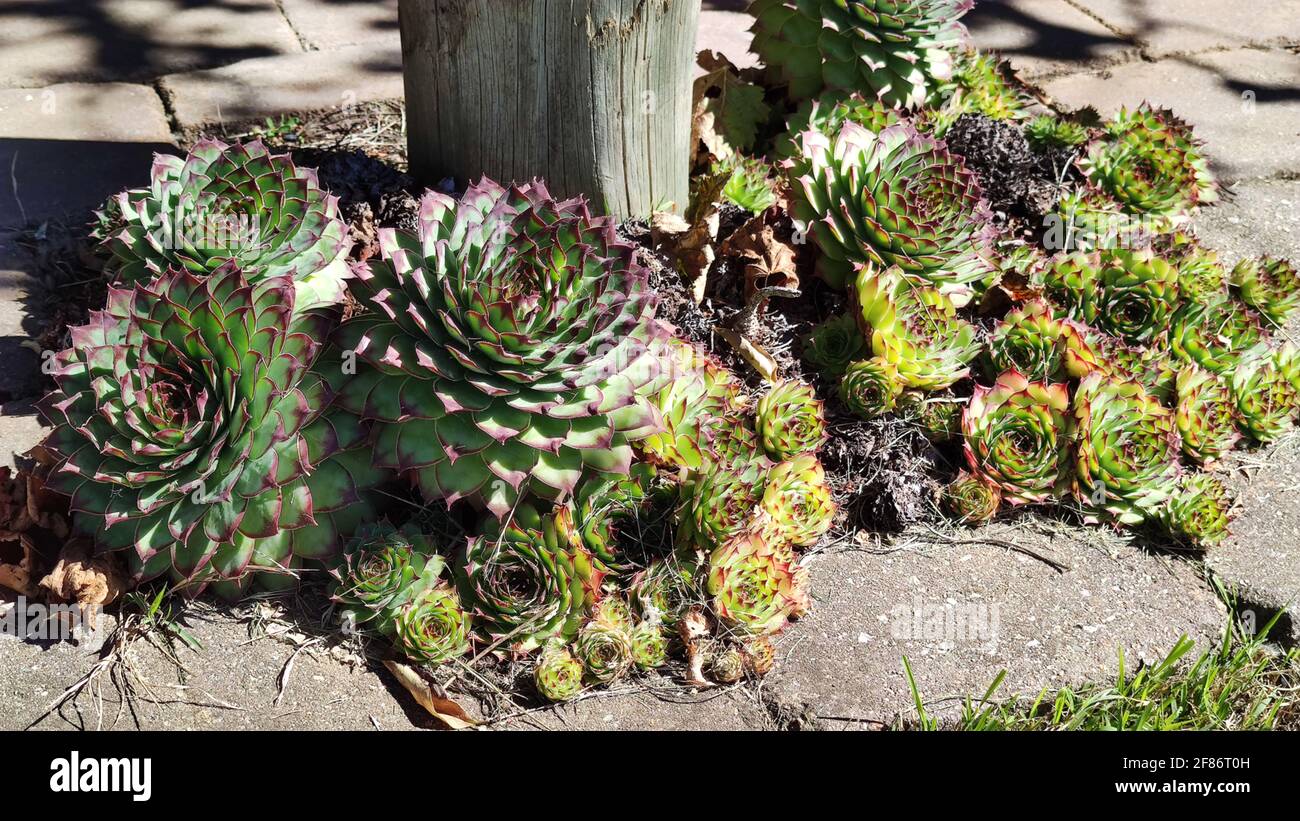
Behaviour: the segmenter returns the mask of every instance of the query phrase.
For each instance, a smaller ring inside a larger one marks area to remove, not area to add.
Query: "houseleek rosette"
[[[1104,251],[1096,255],[1074,255],[1049,269],[1049,276],[1058,278],[1053,284],[1072,317],[1113,335],[1130,345],[1151,345],[1162,341],[1179,298],[1177,270],[1149,249],[1135,251],[1120,249]]]
[[[672,338],[659,347],[661,373],[668,381],[650,397],[662,421],[662,428],[637,442],[636,447],[650,462],[676,468],[699,469],[715,458],[714,443],[719,436],[725,436],[723,429],[729,417],[740,412],[745,403],[742,387],[734,375],[712,357],[688,343]]]
[[[1025,136],[1032,146],[1039,149],[1054,148],[1069,148],[1084,144],[1088,139],[1088,133],[1085,127],[1075,122],[1048,115],[1042,115],[1029,120],[1024,127]]]
[[[579,535],[569,508],[563,506],[544,516],[529,504],[522,504],[508,523],[487,522],[484,534],[470,540],[457,573],[457,583],[462,599],[471,610],[488,639],[524,653],[555,637],[571,640],[596,602],[604,575]]]
[[[773,459],[784,459],[817,450],[826,439],[823,403],[817,399],[812,386],[794,381],[784,381],[776,384],[758,401],[755,413],[756,432],[765,452]]]
[[[661,667],[666,663],[668,655],[668,637],[661,622],[657,621],[643,621],[636,625],[628,634],[632,661],[639,670],[648,670]]]
[[[943,104],[923,115],[927,128],[938,136],[943,136],[959,118],[967,114],[979,114],[995,120],[1012,121],[1023,119],[1026,115],[1027,98],[1007,80],[1011,70],[1008,63],[995,55],[982,53],[972,48],[959,54],[949,82],[941,83],[935,95]]]
[[[177,270],[128,289],[110,289],[106,310],[92,313],[89,324],[71,329],[72,347],[54,356],[53,376],[58,389],[44,400],[42,410],[55,429],[43,444],[52,457],[49,486],[70,495],[74,526],[105,550],[126,550],[135,575],[148,578],[170,571],[175,579],[235,579],[252,570],[287,571],[304,558],[327,558],[341,547],[340,516],[351,526],[374,511],[363,498],[367,486],[382,479],[350,449],[364,443],[365,431],[354,417],[322,414],[330,392],[325,373],[310,372],[331,321],[320,313],[295,313],[295,286],[288,276],[263,280],[255,287],[231,264],[205,277]]]
[[[851,363],[858,360],[868,353],[868,344],[859,327],[856,319],[850,314],[839,314],[817,325],[804,339],[803,359],[827,380],[836,380],[842,377]]]
[[[988,521],[996,515],[1001,502],[1001,492],[999,488],[963,470],[944,490],[943,501],[945,508],[962,523],[978,523]]]
[[[470,618],[463,609],[456,589],[449,584],[441,583],[424,588],[395,611],[393,622],[393,640],[397,649],[409,658],[427,664],[437,664],[462,656],[470,650]]]
[[[1080,379],[1092,373],[1099,373],[1118,380],[1136,382],[1157,400],[1171,404],[1175,401],[1177,371],[1171,358],[1166,351],[1158,348],[1129,346],[1112,336],[1082,323],[1066,320],[1062,328],[1062,361],[1066,374],[1073,378]]]
[[[745,658],[739,646],[730,643],[724,644],[720,642],[713,646],[709,661],[709,675],[712,680],[721,684],[730,684],[740,681],[744,676],[746,671]]]
[[[740,648],[744,658],[745,668],[750,674],[760,678],[770,672],[775,663],[775,647],[770,637],[763,635],[747,637],[741,643]]]
[[[539,655],[534,672],[534,681],[538,691],[543,697],[552,702],[560,702],[567,701],[577,696],[583,688],[583,665],[563,643],[556,642],[547,645]]]
[[[1198,472],[1185,475],[1180,482],[1177,491],[1160,512],[1160,521],[1173,537],[1199,548],[1215,547],[1228,536],[1233,499],[1221,481],[1213,475]]]
[[[810,231],[822,253],[817,270],[835,288],[851,284],[859,264],[885,269],[896,265],[912,283],[957,289],[983,280],[995,270],[989,249],[993,217],[974,173],[935,139],[903,123],[875,133],[848,121],[831,137],[811,130],[799,136],[800,155],[786,162],[794,203],[792,216]]]
[[[599,684],[609,684],[626,674],[633,664],[632,648],[627,631],[621,626],[594,620],[587,622],[580,630],[574,645],[576,656],[581,660],[588,679]]]
[[[416,235],[385,229],[380,232],[381,257],[358,269],[352,283],[357,299],[372,310],[349,321],[339,331],[342,346],[357,353],[358,371],[343,387],[340,403],[379,424],[374,457],[381,465],[412,473],[426,497],[451,502],[465,496],[482,502],[499,517],[507,515],[519,497],[529,492],[550,500],[565,499],[589,471],[627,474],[633,457],[631,443],[661,429],[659,414],[647,397],[659,384],[659,363],[653,349],[665,332],[654,318],[656,301],[630,246],[616,240],[611,220],[591,217],[583,200],[555,201],[539,181],[506,189],[484,178],[458,201],[431,191],[421,199]]]
[[[1202,245],[1193,234],[1185,231],[1176,231],[1156,237],[1153,248],[1176,267],[1178,273],[1179,293],[1183,300],[1189,302],[1206,302],[1216,300],[1226,295],[1228,273],[1220,262],[1217,252]]]
[[[1300,276],[1293,265],[1285,260],[1265,256],[1241,261],[1231,271],[1231,282],[1245,303],[1254,308],[1276,325],[1282,326],[1300,304]]]
[[[435,584],[446,562],[437,553],[429,537],[408,526],[400,530],[385,522],[361,526],[345,548],[339,565],[330,571],[334,581],[333,600],[341,606],[345,620],[355,625],[374,624],[382,629],[390,627],[396,611],[420,590]]]
[[[646,567],[633,575],[628,585],[628,596],[639,615],[647,622],[659,622],[670,626],[676,623],[678,616],[685,608],[692,585],[692,566],[680,564],[673,558],[653,561]]]
[[[840,382],[838,391],[841,401],[851,412],[863,419],[871,419],[893,410],[903,389],[903,384],[896,367],[880,356],[858,361],[849,365]]]
[[[774,466],[769,472],[760,507],[765,516],[764,530],[778,542],[804,546],[812,545],[830,529],[837,508],[832,499],[830,490],[826,483],[824,469],[819,460],[813,454],[802,454]]]
[[[787,120],[787,134],[777,140],[774,153],[783,160],[799,154],[798,136],[806,131],[813,130],[829,136],[838,132],[845,122],[853,122],[873,132],[878,132],[887,127],[898,124],[902,119],[901,112],[876,100],[869,101],[859,93],[831,90],[803,102]]]
[[[1169,499],[1176,490],[1180,474],[1178,459],[1180,444],[1173,412],[1163,406],[1135,382],[1116,380],[1095,372],[1083,379],[1075,395],[1074,406],[1077,433],[1074,488],[1077,498],[1091,513],[1091,517],[1110,517],[1124,524],[1140,524]]]
[[[1238,429],[1239,416],[1233,394],[1225,378],[1195,366],[1186,366],[1178,374],[1176,383],[1178,400],[1175,418],[1180,435],[1184,454],[1195,463],[1202,465],[1212,463],[1231,450],[1240,437]]]
[[[678,540],[681,545],[693,545],[701,550],[710,551],[752,525],[767,484],[769,468],[765,462],[753,461],[747,464],[711,470],[689,480],[681,485],[678,518]]]
[[[767,634],[780,630],[789,618],[801,615],[809,606],[807,570],[798,566],[789,548],[775,544],[759,533],[750,532],[737,535],[715,550],[708,560],[707,591],[712,597],[714,611],[725,624],[740,633]]]
[[[1066,384],[1032,381],[1016,371],[1008,371],[1000,376],[991,388],[977,386],[963,416],[966,461],[972,473],[1000,491],[1003,499],[1014,505],[1043,502],[1059,494],[1067,478],[1072,430],[1069,393]]]
[[[1169,333],[1170,346],[1174,353],[1184,360],[1216,373],[1225,373],[1232,370],[1243,353],[1263,341],[1264,331],[1258,315],[1239,301],[1225,296],[1203,302],[1188,300],[1174,313]]]
[[[1122,109],[1105,125],[1105,135],[1093,143],[1087,155],[1079,160],[1079,166],[1092,185],[1116,201],[1128,213],[1173,218],[1184,217],[1199,205],[1213,203],[1219,198],[1218,185],[1210,171],[1199,140],[1193,137],[1191,127],[1167,110],[1154,109],[1145,103],[1134,110]]]
[[[1296,387],[1288,377],[1293,371],[1289,349],[1274,353],[1265,342],[1244,353],[1231,375],[1230,386],[1239,414],[1242,430],[1257,442],[1266,443],[1274,441],[1290,428],[1300,397]]]
[[[954,53],[965,45],[969,37],[958,19],[973,7],[973,0],[755,0],[748,9],[755,18],[752,48],[778,80],[788,85],[788,95],[795,99],[810,98],[826,88],[864,91],[890,107],[913,108],[923,105],[940,81],[952,76]]]
[[[994,327],[988,343],[988,357],[995,375],[1013,369],[1032,380],[1061,380],[1065,375],[1062,351],[1064,330],[1062,320],[1056,318],[1050,304],[1041,299],[1032,299],[1013,309]]]
[[[288,155],[273,155],[260,140],[231,146],[211,138],[197,141],[186,157],[155,155],[149,188],[127,190],[113,197],[104,216],[100,250],[110,257],[105,270],[120,283],[146,282],[173,267],[198,275],[210,275],[228,263],[237,266],[251,284],[283,277],[292,278],[297,292],[295,305],[301,311],[343,300],[347,275],[348,229],[339,212],[338,199],[321,189],[315,170],[298,168]]]
[[[957,316],[953,301],[936,289],[915,285],[896,268],[880,272],[864,266],[858,272],[852,295],[860,324],[870,339],[873,353],[894,367],[904,385],[921,390],[937,390],[950,386],[970,373],[969,363],[980,353],[981,345],[971,324]]]

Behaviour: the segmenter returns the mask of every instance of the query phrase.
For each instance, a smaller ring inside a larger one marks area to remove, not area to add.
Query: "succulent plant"
[[[927,124],[935,135],[943,136],[956,120],[966,114],[980,114],[995,120],[1019,120],[1026,116],[1027,98],[1006,79],[1011,69],[996,56],[971,49],[958,55],[950,81],[940,85],[935,94],[936,99],[942,99],[942,104],[926,114]]]
[[[692,568],[678,564],[673,558],[652,562],[645,568],[633,575],[628,585],[628,596],[639,615],[647,622],[660,622],[669,626],[675,624],[678,616],[685,607],[691,587]]]
[[[1116,338],[1082,323],[1066,320],[1062,327],[1062,362],[1067,376],[1080,379],[1091,373],[1099,373],[1118,380],[1136,382],[1155,399],[1172,404],[1176,399],[1176,381],[1177,371],[1170,356],[1163,349],[1129,346]]]
[[[341,346],[356,353],[358,373],[345,383],[339,400],[347,409],[379,423],[374,455],[378,464],[412,473],[426,497],[451,502],[465,496],[482,502],[499,517],[507,515],[521,495],[530,492],[550,500],[563,500],[590,471],[627,474],[632,460],[631,442],[660,430],[660,418],[647,396],[659,387],[659,364],[652,348],[665,332],[654,318],[656,301],[631,247],[616,240],[612,221],[591,217],[583,200],[554,201],[540,181],[505,189],[486,179],[471,187],[460,201],[429,191],[420,202],[417,235],[387,230],[379,232],[382,257],[357,270],[352,285],[359,302],[374,309],[345,323],[339,334]]]
[[[957,477],[945,487],[943,498],[944,507],[962,523],[978,523],[990,520],[996,515],[1001,503],[1001,492],[999,488],[965,471],[961,471]]]
[[[775,661],[775,649],[770,637],[763,635],[745,638],[740,646],[744,659],[746,671],[758,679],[764,676],[773,668]]]
[[[1231,273],[1231,282],[1240,294],[1242,300],[1278,326],[1284,325],[1300,303],[1300,276],[1293,265],[1285,260],[1265,256],[1253,259],[1244,259],[1235,266]]]
[[[850,364],[869,353],[867,341],[863,335],[854,316],[846,313],[834,316],[815,326],[804,339],[803,359],[827,380],[837,380],[842,377]]]
[[[764,524],[765,532],[778,542],[804,546],[812,545],[830,529],[837,508],[832,499],[830,490],[826,483],[823,466],[814,455],[806,453],[777,464],[770,470],[760,506],[766,517]]]
[[[994,328],[988,343],[988,356],[994,375],[1013,369],[1032,380],[1060,380],[1065,374],[1062,355],[1064,327],[1061,320],[1056,318],[1050,304],[1041,299],[1032,299],[1012,309]]]
[[[831,137],[811,130],[798,136],[800,155],[785,163],[792,187],[793,217],[810,232],[822,253],[817,265],[820,275],[835,288],[852,284],[859,264],[885,269],[896,265],[912,283],[956,289],[982,281],[997,269],[991,261],[992,215],[975,175],[936,138],[918,133],[910,124],[899,124],[875,133],[848,121]]]
[[[1193,137],[1191,127],[1168,111],[1154,109],[1145,103],[1133,110],[1121,109],[1105,127],[1106,135],[1093,143],[1086,157],[1080,159],[1079,166],[1092,184],[1115,200],[1129,213],[1166,217],[1183,217],[1198,206],[1217,201],[1219,188],[1201,151],[1201,142]]]
[[[789,618],[801,615],[809,606],[807,587],[807,569],[798,567],[791,549],[774,544],[761,533],[747,532],[735,536],[714,551],[708,561],[707,591],[712,597],[714,611],[721,620],[733,629],[743,634],[767,634],[779,631]]]
[[[625,558],[619,555],[616,532],[626,521],[635,517],[651,492],[657,470],[647,462],[633,464],[630,475],[598,474],[580,484],[573,500],[566,505],[571,510],[573,523],[583,544],[593,556],[597,570],[605,574],[622,574],[632,568]]]
[[[681,504],[679,510],[678,539],[681,545],[693,545],[704,551],[711,551],[753,525],[767,484],[769,467],[765,464],[756,461],[732,468],[720,468],[706,472],[683,483],[680,489]]]
[[[810,129],[829,136],[837,133],[845,122],[853,122],[873,132],[878,132],[890,126],[898,124],[902,119],[899,111],[878,101],[868,101],[861,94],[833,90],[825,92],[813,99],[805,100],[787,120],[787,134],[776,141],[775,155],[783,159],[793,157],[799,154],[798,135]]]
[[[588,679],[598,684],[609,684],[626,674],[633,664],[632,647],[627,631],[619,626],[592,620],[583,625],[578,634],[574,647],[577,657],[581,660]]]
[[[823,403],[817,399],[812,386],[795,381],[783,381],[774,385],[757,403],[755,425],[759,440],[768,456],[778,460],[817,450],[826,439]]]
[[[337,198],[321,189],[315,171],[296,167],[288,155],[273,155],[260,140],[231,146],[213,139],[198,140],[186,157],[155,154],[149,188],[127,190],[113,197],[102,216],[101,251],[110,257],[105,270],[121,284],[144,283],[174,267],[203,277],[233,263],[252,285],[289,276],[297,291],[295,303],[298,312],[343,301],[348,270],[345,258],[350,246],[347,226],[340,216]]]
[[[457,583],[463,601],[470,607],[484,634],[494,644],[502,644],[522,652],[533,650],[552,638],[572,640],[596,601],[604,575],[578,533],[570,508],[560,507],[543,517],[531,504],[523,503],[508,523],[486,522],[483,534],[470,540],[457,573]]]
[[[1267,443],[1276,439],[1289,429],[1300,398],[1300,394],[1288,377],[1293,368],[1282,361],[1264,342],[1244,353],[1231,375],[1230,385],[1240,416],[1240,423],[1244,432],[1257,442]]]
[[[1174,353],[1184,360],[1216,373],[1225,373],[1233,369],[1243,353],[1263,341],[1264,331],[1258,315],[1239,301],[1224,296],[1207,301],[1186,300],[1172,317],[1169,333],[1170,346]]]
[[[874,418],[893,410],[903,389],[902,381],[895,366],[880,356],[853,362],[848,368],[840,382],[838,394],[845,406],[854,414],[864,419]]]
[[[1179,371],[1176,382],[1178,402],[1176,409],[1175,420],[1181,437],[1183,453],[1200,466],[1212,463],[1230,450],[1240,438],[1235,400],[1226,380],[1220,376],[1190,364]]]
[[[1173,229],[1173,221],[1165,217],[1151,217],[1127,212],[1115,201],[1101,191],[1090,188],[1081,188],[1066,192],[1054,206],[1046,224],[1048,229],[1043,238],[1044,248],[1061,252],[1085,252],[1098,249],[1122,247],[1133,248],[1140,247],[1155,234]]]
[[[623,599],[616,595],[605,595],[594,604],[591,613],[591,620],[600,622],[608,626],[630,632],[636,623],[629,604]]]
[[[1223,483],[1216,477],[1206,473],[1196,472],[1183,476],[1176,492],[1160,512],[1160,521],[1174,537],[1199,548],[1215,547],[1228,535],[1233,500]]]
[[[668,648],[668,637],[662,624],[657,621],[643,621],[635,626],[628,635],[633,662],[638,669],[649,670],[663,666],[667,662]]]
[[[554,702],[567,701],[577,696],[583,689],[583,665],[562,642],[554,642],[546,646],[540,654],[534,672],[534,680],[539,693],[548,700]]]
[[[397,609],[410,600],[420,591],[435,584],[445,565],[428,536],[409,526],[399,530],[386,522],[361,526],[344,549],[340,565],[330,570],[334,580],[333,600],[341,606],[345,620],[355,625],[375,624],[383,629],[389,628]]]
[[[723,199],[753,214],[761,213],[777,202],[777,196],[772,176],[773,168],[763,161],[740,157],[729,169],[730,173],[721,193]],[[725,167],[714,171],[721,173],[728,171]]]
[[[744,677],[746,667],[744,653],[734,643],[716,647],[709,660],[709,676],[716,682],[723,684],[735,683]]]
[[[1220,262],[1217,252],[1204,246],[1190,233],[1179,230],[1157,236],[1153,246],[1160,255],[1174,264],[1178,273],[1179,293],[1182,301],[1199,303],[1217,300],[1227,295],[1228,273]]]
[[[937,443],[949,441],[961,435],[961,420],[968,398],[959,398],[949,393],[928,394],[916,391],[908,391],[903,394],[900,405],[904,418],[916,425],[931,442]]]
[[[799,99],[815,96],[825,88],[868,91],[889,107],[917,108],[925,102],[939,81],[951,76],[954,53],[969,39],[959,20],[973,5],[972,0],[756,0],[748,10],[754,17],[752,49],[780,80],[788,84],[788,96]]]
[[[1088,141],[1088,133],[1085,127],[1075,122],[1050,115],[1041,115],[1025,123],[1024,134],[1034,148],[1068,148],[1081,145]]]
[[[109,290],[106,311],[92,312],[89,324],[71,329],[73,347],[52,358],[57,390],[44,400],[41,410],[55,428],[43,445],[51,456],[49,487],[71,495],[75,530],[91,536],[103,550],[126,550],[136,576],[150,578],[168,571],[177,579],[234,579],[254,570],[285,572],[303,558],[325,558],[336,553],[344,536],[339,532],[376,513],[362,493],[383,478],[348,449],[364,444],[365,432],[354,417],[321,415],[330,389],[325,376],[309,371],[331,322],[320,313],[296,314],[294,282],[285,275],[253,285],[231,264],[205,277],[174,269],[147,284]]]
[[[1130,345],[1150,345],[1162,340],[1178,301],[1178,271],[1148,248],[1137,251],[1114,249],[1092,255],[1074,254],[1047,269],[1048,288],[1070,311],[1071,316],[1115,336]]]
[[[1173,412],[1163,406],[1135,382],[1116,380],[1094,372],[1082,380],[1075,396],[1074,405],[1077,433],[1074,488],[1077,498],[1091,513],[1090,518],[1111,517],[1123,524],[1140,524],[1152,515],[1176,490],[1180,472],[1178,457],[1180,443]]]
[[[956,316],[956,309],[952,300],[938,290],[912,284],[896,268],[877,273],[864,266],[858,273],[853,292],[854,304],[860,324],[870,337],[873,354],[894,366],[903,385],[922,390],[936,390],[948,387],[970,373],[969,363],[980,353],[981,345],[971,324]]]
[[[1008,371],[999,376],[991,388],[977,386],[963,416],[966,460],[973,475],[999,490],[1003,499],[1014,505],[1042,502],[1060,493],[1067,478],[1072,429],[1068,388],[1064,384],[1032,381],[1016,371]]]
[[[396,609],[393,621],[393,639],[397,649],[409,658],[428,664],[437,664],[462,656],[470,650],[470,618],[462,608],[457,591],[450,584],[440,583],[423,589],[408,601]]]
[[[716,458],[714,443],[729,422],[729,417],[740,412],[745,404],[741,385],[734,375],[709,355],[675,338],[669,340],[659,352],[661,373],[668,377],[667,383],[651,397],[663,423],[663,429],[639,440],[637,449],[651,462],[676,468],[698,469]],[[725,450],[725,443],[718,442],[718,447]]]

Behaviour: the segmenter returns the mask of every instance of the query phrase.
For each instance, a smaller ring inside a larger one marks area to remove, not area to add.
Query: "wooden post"
[[[462,183],[485,174],[503,183],[542,177],[557,198],[585,194],[594,206],[619,218],[643,216],[671,201],[680,212],[687,204],[690,119],[695,43],[701,0],[399,0],[411,173],[428,185],[450,175]]]

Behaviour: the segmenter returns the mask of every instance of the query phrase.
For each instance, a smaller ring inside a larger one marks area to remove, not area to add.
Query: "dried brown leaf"
[[[407,665],[391,660],[384,660],[384,665],[423,708],[450,729],[456,730],[474,728],[477,723],[454,701],[446,697],[439,687],[429,681],[415,669]]]
[[[65,545],[52,571],[39,581],[39,586],[51,601],[78,604],[87,612],[94,614],[102,607],[114,601],[130,587],[129,581],[115,553],[94,555],[91,543],[83,539],[74,539]]]
[[[705,50],[698,55],[697,63],[706,72],[694,82],[691,141],[694,163],[707,163],[708,159],[724,160],[753,147],[757,138],[758,128],[769,116],[770,108],[764,100],[764,89],[742,78],[737,68],[725,57],[715,52]]]

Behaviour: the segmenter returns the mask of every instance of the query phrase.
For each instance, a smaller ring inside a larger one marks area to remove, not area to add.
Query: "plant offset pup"
[[[357,478],[370,470],[367,462],[341,470],[322,469],[322,462],[341,446],[355,444],[361,435],[354,419],[318,417],[328,389],[321,377],[309,372],[328,324],[314,313],[294,320],[295,288],[289,276],[272,278],[255,287],[231,264],[206,277],[173,270],[146,285],[110,290],[106,311],[92,313],[89,325],[72,329],[73,347],[55,356],[57,391],[45,399],[44,412],[56,427],[44,444],[58,459],[49,484],[71,495],[75,526],[107,549],[129,549],[138,575],[152,577],[168,571],[182,580],[202,575],[236,578],[247,569],[285,569],[292,557],[328,557],[340,544],[332,510],[355,522],[374,513],[361,502]]]
[[[339,332],[342,346],[355,352],[363,367],[342,386],[341,404],[380,424],[374,458],[383,465],[412,473],[429,499],[474,498],[503,518],[522,494],[530,492],[554,501],[570,495],[586,470],[627,474],[633,457],[631,442],[661,430],[660,416],[645,396],[657,387],[658,361],[649,348],[666,333],[654,318],[656,302],[647,285],[647,271],[633,260],[633,248],[616,240],[611,220],[591,217],[583,200],[555,201],[540,182],[505,189],[485,178],[458,201],[431,191],[420,202],[418,236],[385,229],[379,233],[382,257],[355,271],[354,292],[373,311],[347,322]]]
[[[973,0],[755,0],[748,10],[755,18],[752,48],[781,80],[789,84],[788,94],[795,99],[813,97],[826,88],[869,92],[891,107],[915,108],[923,104],[935,87],[935,81],[951,77],[954,53],[969,37],[958,20],[973,7]]]
[[[866,264],[884,269],[896,265],[910,282],[950,289],[981,281],[993,271],[987,246],[993,230],[992,215],[975,175],[940,142],[904,123],[874,133],[851,121],[832,136],[809,130],[797,138],[801,154],[785,163],[794,196],[793,217],[807,227],[822,252],[817,271],[835,288],[851,284],[858,266]]]
[[[214,139],[199,140],[185,158],[156,154],[149,188],[124,191],[111,199],[101,214],[101,250],[111,256],[106,269],[122,283],[146,282],[172,266],[198,275],[211,274],[227,263],[235,263],[251,283],[282,276],[292,277],[298,291],[296,304],[299,311],[343,300],[347,275],[348,227],[339,214],[338,199],[320,188],[315,171],[296,167],[288,155],[273,155],[259,140],[231,147]]]

